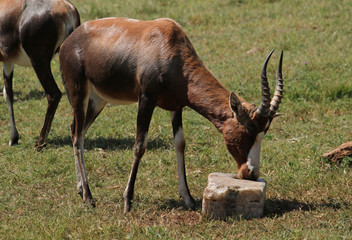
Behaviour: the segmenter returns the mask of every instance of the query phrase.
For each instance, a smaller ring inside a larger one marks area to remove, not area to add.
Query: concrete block
[[[224,220],[228,217],[236,218],[240,216],[245,219],[262,217],[265,203],[266,185],[265,181],[261,178],[256,181],[244,180],[237,179],[237,175],[228,173],[211,173],[208,177],[208,185],[205,189],[203,194],[202,209],[202,214],[204,217],[222,220]]]

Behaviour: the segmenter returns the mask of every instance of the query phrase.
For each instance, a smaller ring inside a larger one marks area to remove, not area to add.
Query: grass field
[[[0,239],[351,239],[352,225],[352,160],[348,157],[340,164],[332,164],[321,158],[322,154],[351,139],[352,107],[352,35],[351,24],[352,0],[325,1],[233,0],[183,0],[177,1],[155,0],[124,1],[106,0],[72,0],[80,12],[82,22],[100,17],[121,16],[142,19],[169,17],[179,22],[187,33],[195,48],[205,64],[229,90],[236,92],[249,102],[260,103],[260,71],[266,56],[272,49],[276,49],[268,68],[270,83],[274,85],[279,52],[282,48],[285,52],[283,69],[285,94],[279,110],[283,115],[274,120],[262,146],[261,175],[267,182],[267,198],[264,218],[259,219],[218,221],[204,220],[200,216],[202,194],[206,185],[209,172],[236,172],[236,164],[227,151],[221,135],[206,119],[189,109],[184,109],[184,126],[186,141],[186,166],[190,190],[198,204],[196,211],[187,210],[178,195],[176,160],[169,113],[159,109],[155,110],[149,133],[148,149],[142,160],[138,174],[132,213],[123,215],[123,194],[132,162],[137,105],[117,106],[108,105],[88,131],[85,143],[85,160],[92,193],[97,203],[97,209],[88,208],[76,193],[76,186],[73,151],[70,138],[69,125],[72,119],[71,109],[66,96],[62,98],[49,135],[47,147],[39,153],[33,149],[42,125],[47,104],[43,91],[32,69],[17,67],[14,74],[15,106],[15,115],[20,136],[19,145],[8,147],[10,126],[6,103],[1,95],[0,104]],[[63,92],[57,56],[51,64],[55,79]]]

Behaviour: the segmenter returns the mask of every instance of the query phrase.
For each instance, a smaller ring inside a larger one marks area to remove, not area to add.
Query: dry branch
[[[324,158],[328,158],[329,161],[333,162],[340,163],[344,157],[352,157],[352,141],[350,141],[343,144],[329,152],[324,154],[323,155]]]

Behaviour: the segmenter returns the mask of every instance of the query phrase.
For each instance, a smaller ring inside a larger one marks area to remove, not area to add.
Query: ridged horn
[[[267,65],[272,54],[273,54],[274,50],[272,50],[267,57],[264,63],[261,73],[261,84],[262,100],[260,105],[257,111],[258,114],[264,117],[268,117],[270,106],[271,108],[271,102],[270,90],[267,79],[266,73]]]
[[[283,54],[283,50],[281,53],[278,70],[277,73],[277,77],[276,86],[275,90],[274,95],[270,103],[270,109],[269,114],[272,118],[274,116],[276,112],[279,107],[279,105],[281,102],[282,97],[284,92],[283,87],[282,68]]]

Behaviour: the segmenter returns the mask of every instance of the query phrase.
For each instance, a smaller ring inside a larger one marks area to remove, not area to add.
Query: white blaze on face
[[[250,150],[248,155],[246,164],[247,164],[249,170],[253,171],[253,173],[257,176],[259,176],[260,161],[261,145],[263,139],[265,134],[264,132],[260,132],[257,136],[253,145]],[[269,125],[269,122],[266,124]],[[267,128],[268,126],[264,127]]]
[[[254,171],[254,173],[259,175],[260,156],[261,148],[261,144],[264,136],[264,132],[260,132],[257,136],[255,141],[249,152],[247,159],[247,165],[249,170]]]

